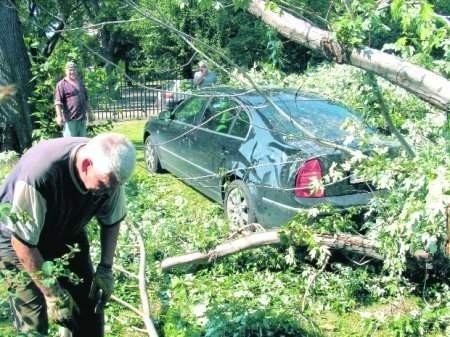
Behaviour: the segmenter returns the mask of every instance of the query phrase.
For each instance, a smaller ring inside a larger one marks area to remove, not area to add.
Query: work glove
[[[47,308],[47,314],[49,319],[60,325],[68,328],[72,331],[76,326],[76,321],[74,315],[79,315],[79,309],[76,303],[73,298],[67,290],[63,289],[60,289],[54,293],[56,294],[49,295],[45,297]]]
[[[96,313],[104,308],[103,307],[109,299],[113,291],[114,286],[114,282],[113,275],[111,267],[99,264],[93,278],[90,290],[89,297],[91,300],[95,300],[97,304],[95,310]]]

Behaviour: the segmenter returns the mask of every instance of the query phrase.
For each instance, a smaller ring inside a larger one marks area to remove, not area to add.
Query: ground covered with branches
[[[301,215],[282,230],[290,239],[281,246],[260,248],[213,261],[209,265],[178,268],[168,273],[162,273],[158,265],[164,258],[192,251],[204,251],[230,238],[232,234],[219,206],[210,202],[168,174],[149,176],[141,165],[129,187],[131,213],[127,224],[139,227],[146,243],[148,274],[148,288],[154,320],[161,334],[167,336],[440,336],[449,335],[450,293],[445,268],[437,269],[423,263],[410,269],[406,262],[408,252],[421,248],[437,257],[442,250],[445,237],[445,218],[438,206],[446,200],[448,176],[448,131],[444,114],[431,108],[382,82],[382,89],[387,101],[394,106],[393,120],[415,150],[416,159],[412,159],[404,153],[394,160],[385,160],[382,154],[358,164],[361,172],[392,192],[372,206],[373,215],[366,218],[365,229],[370,236],[380,241],[385,260],[381,263],[349,255],[329,255],[327,250],[311,243],[309,249],[298,248],[297,243],[305,239],[304,219],[312,214]],[[363,73],[344,67],[324,66],[302,77],[286,77],[283,84],[317,92],[349,104],[372,126],[389,131],[378,113],[379,106]],[[348,219],[337,217],[309,222],[309,231],[338,233],[355,231]],[[136,271],[136,255],[131,248],[136,240],[129,230],[122,237],[125,241],[119,255],[125,269]],[[255,72],[253,78],[263,85],[280,85],[280,76],[270,68],[267,73]],[[123,274],[122,294],[130,299],[130,285]],[[142,327],[140,320],[130,316],[128,323]],[[122,317],[122,324],[111,323],[112,330],[126,328]],[[343,88],[359,94],[349,96]],[[118,323],[123,311],[117,312]],[[141,146],[138,134],[135,142]],[[109,309],[114,313],[115,303]]]
[[[358,169],[360,174],[390,192],[385,197],[377,200],[369,209],[363,230],[367,236],[379,241],[385,259],[380,263],[350,255],[329,255],[329,251],[312,243],[305,250],[297,247],[310,231],[331,233],[350,232],[357,230],[348,219],[337,216],[310,222],[308,228],[304,226],[306,218],[312,218],[314,211],[300,216],[282,229],[288,240],[278,247],[260,248],[213,261],[209,265],[184,267],[163,274],[158,265],[164,258],[192,251],[205,251],[230,238],[232,234],[219,206],[210,202],[168,174],[153,176],[147,174],[141,164],[128,189],[130,200],[130,215],[126,224],[139,228],[146,244],[148,289],[154,321],[162,336],[447,336],[450,332],[450,289],[448,285],[448,261],[437,268],[426,262],[412,267],[407,262],[407,256],[417,250],[424,250],[436,258],[441,258],[445,241],[445,205],[448,201],[449,129],[445,113],[438,111],[384,82],[380,82],[378,87],[389,108],[394,125],[414,150],[413,157],[403,149],[395,159],[387,159],[381,148],[375,156],[348,163]],[[256,69],[251,76],[258,85],[283,85],[316,92],[349,105],[372,127],[386,133],[392,131],[382,116],[379,98],[374,95],[374,83],[362,72],[343,66],[324,65],[301,76],[285,76],[269,67]],[[124,269],[136,272],[136,250],[132,248],[137,239],[126,229],[119,257]],[[130,325],[142,326],[140,320],[129,316],[129,320],[123,320],[122,313],[114,303],[110,309],[110,323],[113,330],[130,329]],[[124,274],[117,295],[138,301],[137,295]],[[141,127],[137,131],[123,130],[141,146]],[[120,323],[114,324],[115,315]]]
[[[363,230],[366,235],[379,241],[385,260],[378,262],[347,254],[332,254],[311,239],[306,248],[298,248],[313,233],[340,233],[361,230],[347,219],[337,215],[314,220],[315,211],[300,215],[282,229],[286,239],[280,246],[258,248],[215,260],[205,265],[176,268],[168,272],[161,272],[160,263],[165,258],[193,251],[206,251],[233,235],[220,207],[200,195],[169,174],[149,175],[145,170],[142,155],[142,134],[144,121],[116,124],[114,130],[125,134],[135,142],[139,155],[138,169],[126,187],[130,211],[122,229],[116,259],[116,286],[114,300],[106,307],[108,336],[147,336],[141,314],[147,317],[138,285],[139,262],[142,257],[141,239],[145,247],[145,281],[151,316],[160,336],[250,337],[256,336],[450,336],[450,288],[448,284],[448,261],[437,268],[430,263],[422,263],[409,268],[407,257],[419,249],[441,260],[446,237],[444,206],[448,202],[449,180],[449,131],[445,113],[436,110],[381,81],[381,91],[389,106],[394,124],[414,150],[414,157],[402,150],[395,159],[387,159],[383,149],[377,149],[375,156],[349,162],[363,176],[390,192],[370,205]],[[252,77],[258,84],[291,86],[316,92],[347,103],[372,126],[386,133],[390,131],[380,113],[380,103],[373,94],[373,83],[361,72],[342,66],[325,65],[301,76],[284,76],[269,67],[254,70]],[[0,332],[2,336],[15,336],[11,329],[6,300],[2,295]],[[93,222],[90,227],[94,260],[98,254],[97,227]],[[14,161],[15,155],[2,153],[1,179],[7,172],[7,164]],[[337,179],[340,172],[337,168],[327,179]]]
[[[149,176],[144,172],[138,173],[128,187],[130,194],[137,196],[131,203],[132,215],[126,223],[138,225],[145,240],[148,257],[148,290],[155,322],[163,336],[372,336],[444,336],[448,331],[448,324],[450,289],[443,283],[434,281],[425,285],[425,273],[419,281],[405,278],[400,282],[394,282],[375,264],[360,265],[342,257],[332,258],[323,269],[309,258],[307,251],[288,246],[277,248],[260,248],[218,260],[207,266],[177,269],[168,274],[161,273],[157,265],[163,258],[196,250],[204,250],[229,237],[229,229],[218,206],[199,196],[170,175]],[[134,330],[133,326],[142,328],[142,321],[133,314],[124,312],[121,306],[114,303],[109,307],[109,327],[118,335]],[[137,257],[136,238],[125,227],[118,256],[121,266],[127,270],[136,273]],[[139,300],[136,287],[137,281],[119,272],[119,280],[115,295],[124,298],[138,306]]]

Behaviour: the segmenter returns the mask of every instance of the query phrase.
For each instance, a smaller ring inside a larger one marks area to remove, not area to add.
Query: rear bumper
[[[284,224],[294,217],[297,214],[301,212],[324,204],[328,204],[338,209],[344,210],[351,207],[355,207],[367,205],[372,198],[379,193],[374,192],[370,193],[361,193],[350,195],[336,197],[314,198],[297,198],[297,205],[289,205],[269,198],[264,196],[260,199],[261,203],[257,209],[256,216],[259,223],[265,227],[278,227]]]

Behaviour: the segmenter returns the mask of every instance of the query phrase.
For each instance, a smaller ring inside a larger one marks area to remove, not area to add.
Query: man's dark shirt
[[[79,120],[86,119],[86,115],[88,108],[88,98],[87,91],[83,84],[81,80],[78,80],[78,87],[71,83],[65,78],[64,78],[58,82],[55,91],[55,95],[54,100],[56,105],[58,104],[63,106],[63,111],[64,117],[66,121],[75,120]]]
[[[122,185],[106,194],[97,195],[84,190],[80,181],[76,174],[75,157],[77,150],[87,142],[88,138],[76,137],[67,137],[44,141],[34,146],[23,155],[6,180],[0,187],[0,203],[10,203],[15,214],[28,214],[19,221],[13,221],[9,218],[0,220],[0,235],[5,236],[13,235],[21,241],[30,246],[37,246],[43,244],[57,244],[69,241],[80,233],[94,215],[102,225],[112,225],[122,220],[126,214],[124,191]]]

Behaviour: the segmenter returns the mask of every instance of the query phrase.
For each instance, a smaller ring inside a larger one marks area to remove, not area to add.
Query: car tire
[[[144,157],[146,165],[148,171],[152,173],[159,173],[163,171],[157,154],[155,145],[152,142],[150,136],[149,136],[145,139],[144,148]]]
[[[232,222],[232,230],[237,230],[256,222],[254,203],[250,195],[249,189],[243,181],[239,180],[231,181],[226,188],[224,204],[224,208],[227,218]]]

